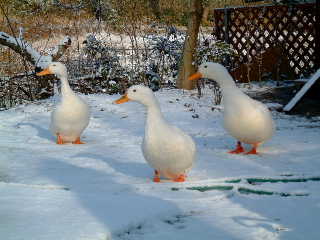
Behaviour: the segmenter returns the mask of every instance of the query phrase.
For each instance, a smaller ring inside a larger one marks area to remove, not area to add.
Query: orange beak
[[[54,74],[47,68],[42,71],[35,74],[38,76],[42,76],[50,74]]]
[[[200,78],[202,78],[202,74],[200,72],[196,72],[196,73],[192,75],[187,79],[190,80],[196,80]]]
[[[124,95],[118,99],[113,102],[113,103],[117,104],[121,104],[129,101],[131,100],[127,97],[127,94]]]

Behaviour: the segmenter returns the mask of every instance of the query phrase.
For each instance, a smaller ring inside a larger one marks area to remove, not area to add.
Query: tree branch
[[[42,55],[37,51],[27,42],[21,38],[19,38],[13,37],[8,34],[4,32],[0,32],[0,44],[4,46],[8,47],[25,58],[26,60],[36,67],[43,69],[44,68],[53,61],[55,61],[59,59],[66,51],[71,44],[71,39],[70,37],[66,37],[55,49],[52,53],[51,55],[46,56]]]
[[[10,48],[17,53],[25,57],[28,61],[34,65],[36,64],[36,58],[38,58],[38,56],[33,56],[25,49],[27,48],[22,46],[27,46],[27,44],[22,41],[19,41],[18,38],[16,42],[15,38],[3,32],[0,32],[0,44],[6,46]]]

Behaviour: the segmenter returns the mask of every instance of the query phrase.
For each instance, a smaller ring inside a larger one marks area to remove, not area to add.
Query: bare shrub
[[[8,6],[13,31],[18,34],[20,26],[26,31],[24,35],[26,40],[31,43],[36,50],[44,54],[49,54],[50,50],[66,33],[70,34],[73,42],[70,51],[62,57],[61,61],[67,65],[70,76],[70,83],[75,90],[84,93],[106,93],[110,94],[121,93],[130,85],[140,83],[148,86],[155,90],[165,87],[175,87],[178,67],[185,35],[183,30],[172,25],[173,21],[181,22],[184,16],[185,6],[182,0],[169,1],[165,0],[160,0],[161,21],[155,22],[155,17],[150,10],[148,0],[127,0],[123,1],[109,0],[102,0],[111,8],[109,17],[97,20],[90,9],[84,8],[64,8],[54,5],[38,6],[44,11],[38,11],[31,7],[23,13],[14,11],[12,6]],[[1,48],[0,60],[4,63],[0,66],[0,107],[7,108],[20,103],[45,98],[52,95],[54,82],[59,83],[59,81],[52,79],[39,79],[34,76],[34,67],[24,63],[20,57],[10,50],[5,48]],[[199,62],[205,59],[215,59],[219,49],[224,47],[219,43],[209,44],[205,33],[206,38],[200,37]],[[173,12],[178,18],[174,20],[164,13],[166,8]],[[11,32],[7,22],[0,18],[3,27],[2,31]],[[64,4],[75,4],[82,1],[60,0]],[[218,90],[214,88],[215,97],[219,97]]]

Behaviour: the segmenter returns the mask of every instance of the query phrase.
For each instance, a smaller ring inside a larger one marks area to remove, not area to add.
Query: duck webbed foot
[[[253,154],[257,155],[258,154],[257,149],[257,148],[259,144],[258,143],[256,144],[252,144],[252,149],[249,151],[244,154],[250,155]]]
[[[75,141],[71,142],[74,144],[83,144],[85,143],[81,141],[79,136]]]
[[[62,138],[58,133],[57,135],[57,139],[56,143],[59,144],[65,144],[64,140]]]
[[[175,182],[184,182],[186,178],[186,175],[184,174],[182,174],[178,176],[178,177],[172,180]]]
[[[242,146],[240,141],[238,141],[237,144],[236,149],[228,152],[228,153],[232,154],[236,154],[243,153],[244,152],[244,148]]]
[[[160,182],[160,175],[159,171],[155,170],[154,173],[153,183],[154,182]]]

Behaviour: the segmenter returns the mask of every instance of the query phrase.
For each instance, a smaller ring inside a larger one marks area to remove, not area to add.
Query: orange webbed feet
[[[79,137],[74,141],[71,143],[76,144],[86,144],[80,140],[80,137]]]
[[[175,182],[185,182],[186,176],[185,174],[182,174],[178,176],[178,177],[172,180]]]
[[[153,183],[154,182],[158,182],[156,183],[160,182],[160,175],[159,171],[155,170],[154,173]]]
[[[153,180],[153,182],[159,183],[160,182],[160,178],[158,177],[154,177]]]
[[[236,149],[228,152],[228,153],[232,154],[236,154],[243,153],[245,151],[241,144],[241,142],[237,142],[237,144]]]
[[[249,155],[258,155],[258,151],[257,153],[256,149],[252,149],[244,154]]]
[[[252,144],[252,149],[249,151],[244,154],[251,155],[258,155],[257,148],[259,144]]]
[[[57,142],[55,143],[60,144],[64,144],[65,143],[62,138],[58,133],[57,135]]]
[[[186,175],[185,174],[181,174],[179,175],[175,178],[172,179],[172,181],[177,182],[184,182],[186,178]],[[156,171],[155,169],[154,174],[153,182],[157,182],[156,183],[160,182],[160,173],[157,169]]]

